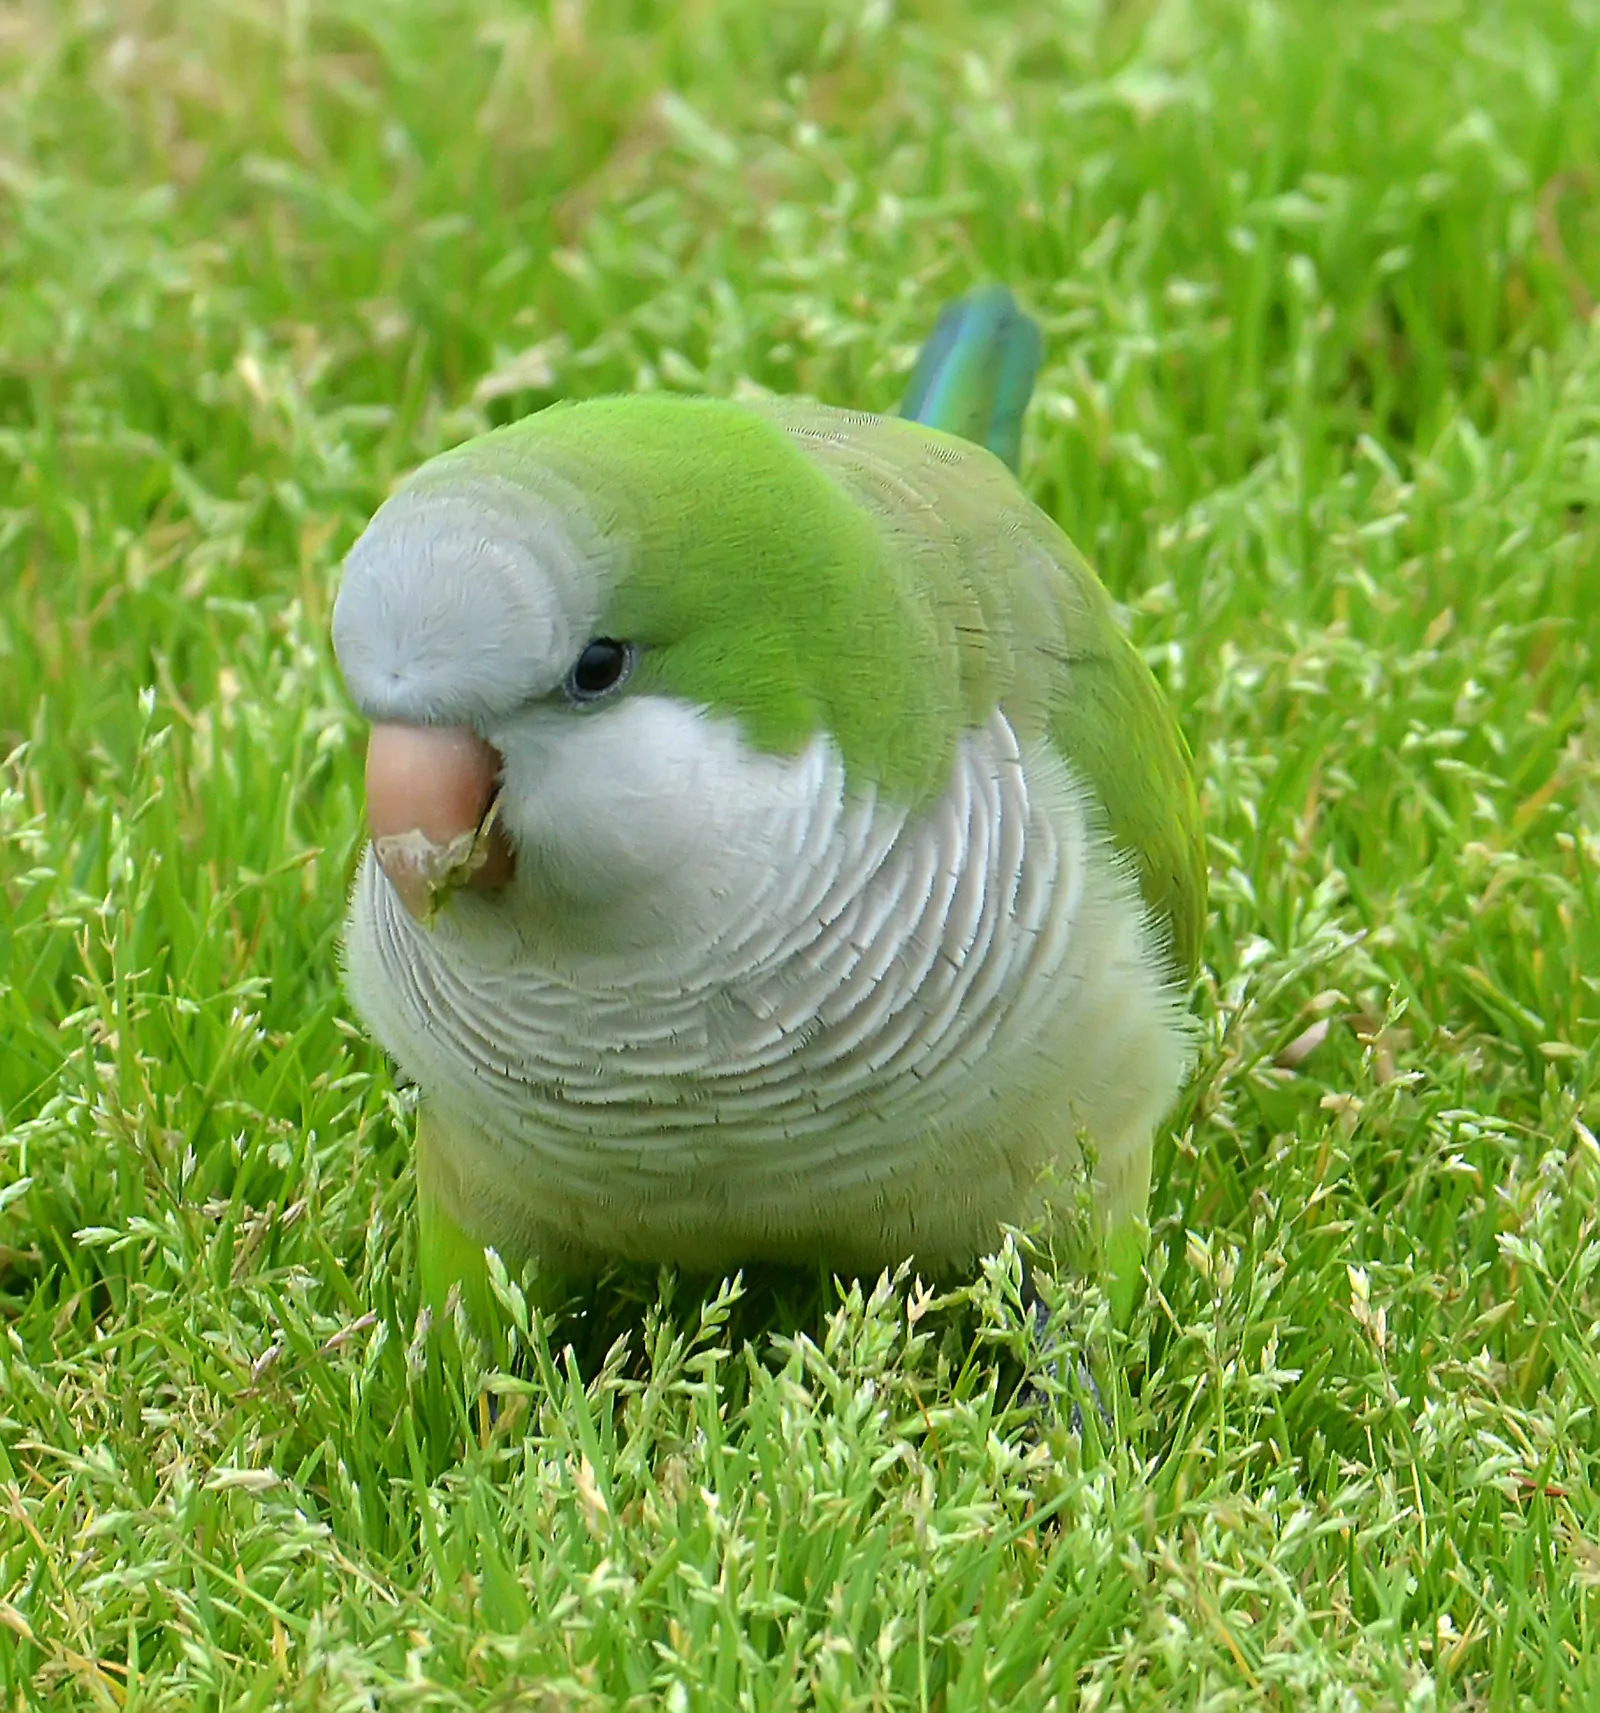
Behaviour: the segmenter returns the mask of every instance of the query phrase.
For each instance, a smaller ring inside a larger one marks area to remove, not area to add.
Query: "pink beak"
[[[469,729],[380,724],[371,731],[366,763],[367,818],[377,859],[409,914],[423,921],[430,917],[442,893],[456,886],[490,889],[507,884],[514,871],[514,857],[499,827],[485,824],[494,804],[502,762],[498,753]]]

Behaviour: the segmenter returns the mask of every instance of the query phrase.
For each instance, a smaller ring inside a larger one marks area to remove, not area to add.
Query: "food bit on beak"
[[[371,732],[366,763],[367,817],[376,858],[409,914],[427,925],[454,889],[464,886],[483,889],[504,885],[514,872],[514,859],[498,824],[498,780],[502,758],[475,733],[467,729],[380,724]]]

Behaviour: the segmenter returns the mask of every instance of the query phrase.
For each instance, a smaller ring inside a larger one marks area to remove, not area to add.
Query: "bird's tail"
[[[900,410],[901,416],[960,436],[991,450],[1014,471],[1019,468],[1022,419],[1041,362],[1042,342],[1038,325],[1019,307],[1009,290],[1002,286],[982,287],[946,305],[920,354]]]

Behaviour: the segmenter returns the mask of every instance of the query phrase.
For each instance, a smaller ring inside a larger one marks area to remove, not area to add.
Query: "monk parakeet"
[[[347,557],[332,626],[348,691],[373,728],[366,767],[370,845],[353,889],[345,938],[347,989],[376,1038],[420,1090],[416,1146],[424,1294],[439,1309],[457,1285],[472,1316],[487,1303],[483,1247],[565,1277],[623,1258],[715,1271],[766,1259],[869,1274],[910,1256],[930,1272],[966,1265],[1070,1196],[1087,1136],[1116,1310],[1125,1312],[1138,1277],[1153,1134],[1193,1061],[1185,991],[1196,965],[1206,883],[1190,759],[1176,724],[1094,573],[1012,474],[1040,348],[1037,328],[998,287],[950,305],[924,352],[899,419],[802,401],[630,396],[555,406],[429,460],[380,508]]]

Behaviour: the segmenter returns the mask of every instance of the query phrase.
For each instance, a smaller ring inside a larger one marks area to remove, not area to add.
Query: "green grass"
[[[1600,1097],[1600,705],[1600,321],[1600,9],[1590,0],[1012,0],[1011,4],[587,0],[21,0],[0,14],[0,1446],[0,1695],[10,1707],[1021,1708],[1579,1706],[1600,1699]],[[394,479],[437,448],[559,397],[643,387],[792,390],[888,408],[940,300],[990,275],[1013,282],[1046,323],[1050,353],[1028,437],[1025,480],[1101,566],[1173,697],[1201,761],[1213,870],[1203,1071],[1158,1160],[1149,1292],[1125,1343],[1092,1288],[1062,1280],[1063,1322],[1086,1328],[1117,1422],[1105,1445],[1038,1430],[1013,1394],[1029,1362],[1007,1262],[952,1300],[747,1280],[743,1296],[622,1278],[528,1337],[517,1377],[441,1376],[419,1347],[407,1112],[337,989],[335,939],[358,836],[360,735],[326,636],[339,556]]]

